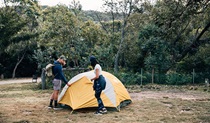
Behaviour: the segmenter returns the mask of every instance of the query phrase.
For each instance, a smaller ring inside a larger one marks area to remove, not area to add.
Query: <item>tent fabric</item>
[[[68,83],[69,83],[72,85],[69,87],[66,85],[61,92],[58,99],[59,103],[64,104],[69,106],[74,110],[83,108],[94,107],[98,107],[98,105],[97,101],[95,97],[95,92],[93,89],[93,82],[92,82],[89,80],[95,76],[95,75],[93,71],[91,71],[87,72],[81,73],[73,77]],[[106,72],[107,71],[102,71],[102,75],[105,77],[106,83],[106,88],[102,91],[101,96],[102,99],[105,107],[116,107],[120,106],[120,103],[127,100],[131,102],[131,99],[129,94],[127,90],[121,82],[120,80],[110,73]]]

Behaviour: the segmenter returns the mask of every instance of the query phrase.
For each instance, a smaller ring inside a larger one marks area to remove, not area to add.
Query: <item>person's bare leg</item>
[[[54,106],[55,108],[53,109],[58,110],[60,109],[57,102],[58,98],[59,90],[54,90],[54,99],[53,97],[54,101]]]
[[[58,100],[58,98],[59,90],[54,90],[54,91],[53,95],[54,93],[53,98],[54,100]]]
[[[53,92],[50,97],[50,103],[48,107],[49,108],[53,108],[54,95],[54,92]]]
[[[50,99],[54,100],[54,92],[53,92],[50,97]]]

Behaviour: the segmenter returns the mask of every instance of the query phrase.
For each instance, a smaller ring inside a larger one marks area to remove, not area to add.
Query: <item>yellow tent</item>
[[[95,93],[93,89],[93,82],[92,82],[89,80],[95,76],[95,75],[93,71],[89,71],[89,72],[80,73],[74,77],[68,82],[72,84],[69,88],[66,84],[58,98],[59,103],[68,105],[69,106],[74,110],[83,108],[94,107],[98,107],[97,101],[94,95]],[[114,107],[118,109],[116,110],[120,110],[120,106],[124,103],[124,104],[128,104],[131,103],[131,99],[129,93],[119,79],[118,79],[113,75],[107,72],[103,71],[102,70],[102,74],[105,78],[106,82],[106,86],[105,90],[102,91],[101,97],[106,108],[107,107]]]

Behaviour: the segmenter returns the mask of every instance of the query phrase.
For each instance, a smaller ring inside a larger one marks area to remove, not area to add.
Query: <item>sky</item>
[[[104,2],[102,1],[104,0],[74,0],[76,1],[80,1],[80,3],[82,6],[82,10],[93,10],[102,11],[102,6]],[[38,0],[40,5],[43,5],[54,6],[58,4],[64,4],[68,6],[69,5],[70,5],[73,0]],[[4,6],[4,0],[0,0],[0,7],[3,6]]]
[[[85,10],[96,10],[100,11],[102,10],[102,6],[104,2],[102,1],[104,0],[75,0],[76,1],[80,1],[81,6],[82,4],[82,9]],[[73,0],[39,0],[40,5],[44,5],[53,6],[59,4],[63,4],[67,5],[71,4],[71,3]]]
[[[82,6],[82,10],[90,10],[103,11],[102,4],[103,6],[104,2],[103,0],[74,0],[76,1],[80,1],[80,3]],[[64,4],[68,6],[69,5],[70,5],[73,0],[38,0],[40,5],[43,5],[54,6],[58,4]],[[5,0],[0,0],[0,6],[2,6],[4,2],[3,1]],[[152,1],[157,1],[155,0],[149,0]]]

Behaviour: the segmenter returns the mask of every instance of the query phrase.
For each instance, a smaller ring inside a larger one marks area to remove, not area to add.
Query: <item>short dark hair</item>
[[[94,67],[95,67],[96,63],[97,65],[98,63],[95,56],[91,56],[90,58],[91,66]]]
[[[94,56],[90,56],[90,62],[92,62],[96,61],[96,57]]]

